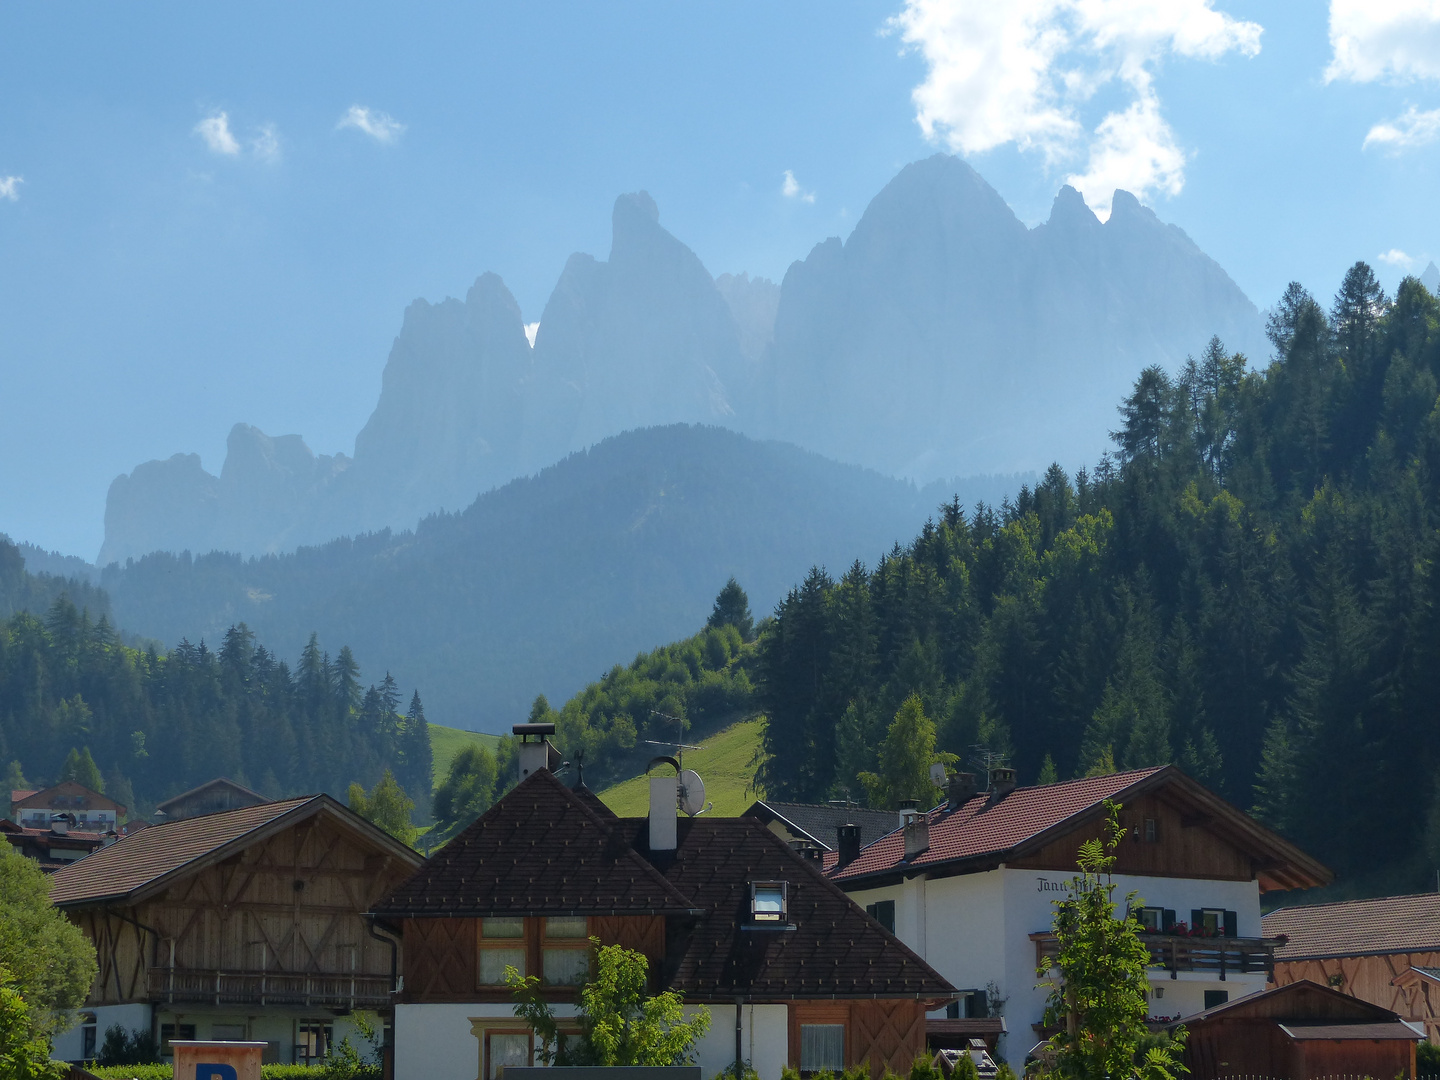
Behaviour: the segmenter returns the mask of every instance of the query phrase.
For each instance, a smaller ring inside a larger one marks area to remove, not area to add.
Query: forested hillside
[[[838,577],[818,568],[789,593],[760,643],[762,699],[770,716],[762,781],[771,797],[808,800],[865,791],[856,775],[873,768],[901,702],[917,693],[944,750],[973,762],[985,751],[1006,755],[1025,782],[1174,761],[1295,839],[1349,878],[1387,888],[1432,887],[1440,853],[1440,577],[1440,401],[1440,305],[1412,278],[1389,300],[1364,264],[1355,265],[1328,311],[1296,284],[1287,290],[1269,321],[1274,361],[1255,365],[1216,342],[1174,378],[1150,367],[1122,405],[1116,455],[1070,477],[1058,466],[999,510],[950,504],[906,548],[897,547],[870,570],[858,562]]]
[[[373,785],[388,765],[423,811],[428,807],[431,767],[429,734],[418,692],[403,713],[401,692],[389,674],[366,690],[356,658],[346,646],[332,658],[311,635],[293,670],[242,624],[228,628],[215,649],[183,639],[169,652],[125,646],[109,621],[104,592],[76,582],[28,574],[15,546],[0,541],[0,604],[15,612],[0,622],[0,763],[12,788],[74,775],[143,814],[158,801],[223,774],[272,797],[324,790],[340,795],[353,780]]]

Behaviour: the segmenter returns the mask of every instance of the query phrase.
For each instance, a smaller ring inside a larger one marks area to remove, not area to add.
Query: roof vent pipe
[[[992,804],[1001,800],[1016,788],[1016,773],[1013,768],[1005,767],[994,767],[989,770],[990,790],[989,800]]]
[[[657,764],[668,764],[676,770],[672,776],[649,776],[649,795],[648,842],[650,852],[674,852],[677,846],[677,819],[679,795],[679,764],[675,759],[663,756],[652,759],[646,771]]]
[[[905,858],[908,862],[929,850],[928,816],[923,814],[916,814],[906,825],[904,829]]]
[[[858,825],[852,823],[838,826],[837,831],[837,848],[838,858],[837,867],[843,867],[858,858],[861,847],[861,831]]]
[[[909,824],[917,814],[918,800],[914,799],[907,799],[899,801],[899,827],[903,828]]]
[[[974,773],[962,772],[949,776],[947,788],[947,799],[948,809],[953,810],[958,809],[977,793],[977,778]]]
[[[536,771],[548,769],[551,765],[550,756],[553,751],[547,736],[554,735],[555,727],[554,723],[527,723],[513,725],[512,730],[513,734],[520,737],[520,741],[516,748],[519,773],[519,780],[523,781]]]

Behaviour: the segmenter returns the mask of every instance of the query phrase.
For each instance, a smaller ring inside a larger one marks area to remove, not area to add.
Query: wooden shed
[[[1343,1075],[1390,1078],[1415,1075],[1416,1047],[1422,1036],[1394,1012],[1317,984],[1301,981],[1244,997],[1184,1019],[1181,1023],[1189,1031],[1184,1059],[1192,1080],[1209,1080],[1240,1075],[1307,1080]]]

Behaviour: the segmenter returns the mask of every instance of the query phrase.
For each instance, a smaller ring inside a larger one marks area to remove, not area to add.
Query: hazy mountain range
[[[375,411],[356,438],[354,457],[315,455],[298,434],[273,437],[242,423],[232,430],[220,476],[207,473],[194,453],[142,464],[110,487],[100,564],[162,551],[269,553],[382,528],[407,528],[433,510],[465,508],[481,493],[625,430],[679,422],[717,424],[916,480],[1041,469],[1054,459],[1075,466],[1103,451],[1115,403],[1146,363],[1174,365],[1215,335],[1256,357],[1265,349],[1259,312],[1219,266],[1177,229],[1121,191],[1103,225],[1070,187],[1060,190],[1048,221],[1029,230],[975,170],[956,158],[939,155],[906,167],[871,203],[846,242],[832,237],[791,267],[780,285],[743,275],[714,278],[691,250],[661,226],[658,207],[644,191],[617,198],[608,260],[577,253],[569,259],[540,318],[532,348],[516,301],[496,274],[483,274],[462,300],[411,303],[391,350]]]
[[[314,630],[331,650],[346,642],[369,664],[385,664],[403,686],[420,686],[429,716],[438,723],[498,731],[523,718],[535,694],[543,691],[558,703],[619,662],[700,629],[719,590],[732,574],[747,588],[757,618],[767,615],[814,563],[841,574],[857,557],[872,565],[898,541],[908,539],[953,491],[938,484],[927,489],[776,442],[755,440],[720,428],[678,425],[627,432],[482,496],[462,513],[433,515],[412,531],[375,533],[272,557],[152,554],[102,572],[120,626],[173,645],[183,637],[217,643],[230,625],[244,620],[279,655],[296,655]],[[998,476],[959,487],[965,504],[999,500],[1033,477]],[[384,671],[365,670],[365,681],[377,681]]]

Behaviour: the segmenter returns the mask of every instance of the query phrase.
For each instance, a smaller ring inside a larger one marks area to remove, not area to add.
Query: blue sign
[[[198,1063],[195,1068],[195,1080],[238,1080],[237,1071],[232,1065],[224,1064],[218,1064]]]

